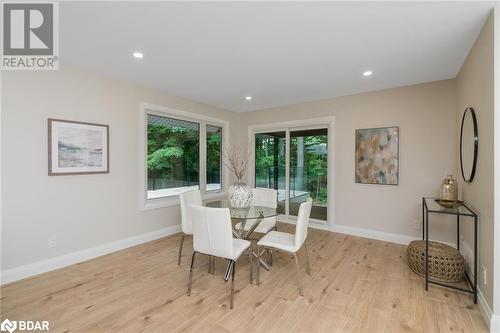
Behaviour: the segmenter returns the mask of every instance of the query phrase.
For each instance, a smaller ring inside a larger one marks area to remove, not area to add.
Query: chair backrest
[[[191,211],[190,206],[195,205],[202,206],[201,192],[198,190],[193,190],[185,192],[179,194],[180,201],[181,217],[181,227],[182,231],[186,234],[192,234],[192,224]]]
[[[233,252],[233,243],[232,228],[230,216],[230,212],[228,208],[214,208],[191,205],[191,213],[193,224],[193,249],[197,252],[224,258],[232,258]]]
[[[300,249],[306,239],[307,235],[307,231],[312,204],[312,198],[308,198],[307,201],[300,204],[298,215],[296,226],[295,241],[295,250]]]
[[[252,205],[255,205],[268,207],[277,208],[277,194],[278,194],[277,190],[273,189],[263,188],[254,188],[252,189],[253,193]]]

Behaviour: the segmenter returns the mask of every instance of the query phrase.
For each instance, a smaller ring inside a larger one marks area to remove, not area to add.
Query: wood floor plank
[[[1,317],[13,320],[49,320],[51,332],[321,332],[487,332],[478,307],[472,303],[471,296],[432,285],[427,293],[424,289],[423,278],[413,273],[406,264],[405,246],[312,229],[307,239],[312,271],[310,275],[306,274],[304,253],[299,254],[304,285],[304,297],[299,296],[296,266],[292,257],[285,253],[273,252],[273,267],[268,271],[261,269],[261,287],[249,282],[249,258],[243,257],[237,264],[234,310],[229,309],[230,284],[222,280],[227,261],[217,259],[215,275],[208,274],[208,259],[200,254],[196,261],[191,297],[186,296],[188,270],[191,254],[192,240],[187,238],[181,267],[176,264],[180,235],[175,235],[7,285],[1,287]],[[279,224],[279,230],[293,232],[293,226]]]

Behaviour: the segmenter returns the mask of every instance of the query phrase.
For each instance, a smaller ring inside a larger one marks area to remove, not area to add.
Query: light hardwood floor
[[[172,236],[1,287],[1,317],[13,320],[50,320],[50,332],[310,332],[485,332],[486,328],[479,311],[470,296],[433,286],[425,293],[422,278],[408,270],[405,260],[405,246],[311,229],[308,238],[312,270],[312,275],[306,275],[303,253],[299,258],[303,262],[304,297],[299,297],[294,260],[284,253],[275,253],[272,271],[261,270],[261,287],[249,284],[249,259],[244,257],[237,263],[235,304],[233,310],[229,309],[229,284],[221,280],[226,263],[218,258],[215,277],[207,273],[207,259],[200,255],[195,270],[191,297],[185,296],[191,250],[186,250],[180,268],[176,263],[180,235]],[[290,226],[279,225],[279,229],[293,231]],[[189,238],[185,243],[185,249],[192,247]]]

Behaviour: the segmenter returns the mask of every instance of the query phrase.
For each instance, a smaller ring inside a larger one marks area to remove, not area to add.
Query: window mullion
[[[290,129],[288,128],[286,129],[285,150],[285,214],[288,219],[290,215],[290,183],[289,185],[290,177]]]
[[[207,173],[206,169],[207,167],[207,134],[206,136],[207,128],[207,123],[201,120],[200,124],[199,145],[199,179],[200,189],[201,193],[207,193],[206,185],[207,179],[206,175]]]

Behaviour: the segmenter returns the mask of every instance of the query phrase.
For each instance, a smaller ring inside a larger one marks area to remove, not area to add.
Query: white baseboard
[[[495,333],[500,333],[500,315],[493,314],[491,309],[485,299],[480,289],[478,291],[478,306],[482,316],[486,323],[488,327],[490,332]]]
[[[335,224],[330,228],[331,231],[344,234],[367,238],[395,243],[404,245],[408,245],[412,241],[419,238],[414,236],[410,236],[404,235],[385,232],[368,229],[347,226],[343,225]]]
[[[321,222],[311,221],[310,219],[309,223],[309,227],[311,228],[323,230],[330,231],[330,229],[326,223],[326,221],[323,225]],[[280,222],[287,224],[295,225],[296,224],[296,220],[294,219],[288,219],[282,216],[278,216],[277,221]]]
[[[5,270],[1,272],[0,281],[1,285],[19,280],[57,269],[101,256],[127,248],[151,241],[177,233],[181,231],[180,224],[158,230],[127,238],[94,247],[48,259],[25,265]]]
[[[482,316],[490,330],[491,333],[491,324],[490,322],[493,316],[492,313],[491,309],[487,303],[481,291],[479,289],[478,294],[478,306]]]
[[[362,228],[347,226],[346,225],[334,224],[331,228],[326,224],[315,223],[310,220],[309,225],[310,229],[311,228],[329,231],[344,234],[366,238],[390,242],[404,245],[408,245],[412,241],[420,238],[415,236],[411,236],[392,233],[385,232]],[[295,225],[296,221],[292,219],[287,219],[278,215],[278,222]]]
[[[334,224],[331,228],[326,224],[315,223],[311,221],[309,223],[309,227],[316,229],[324,230],[349,235],[371,239],[384,241],[404,245],[408,245],[412,241],[422,239],[419,237],[385,232],[369,229],[347,226],[346,225]],[[288,220],[279,216],[278,219],[279,222],[296,225],[295,224],[296,221],[292,219]],[[455,243],[443,242],[451,246],[455,246]],[[440,240],[436,240],[436,241],[444,242]]]
[[[492,311],[480,289],[478,287],[478,306],[481,314],[484,320],[488,327],[490,332],[496,332],[500,333],[500,315],[493,314]],[[464,257],[467,263],[467,272],[471,280],[474,278],[474,273],[469,269],[474,266],[474,260],[473,251],[467,242],[461,240],[460,251]],[[478,271],[478,280],[481,275]]]
[[[489,322],[489,329],[491,333],[499,333],[500,331],[500,315],[493,314]],[[487,322],[488,324],[488,321]]]

